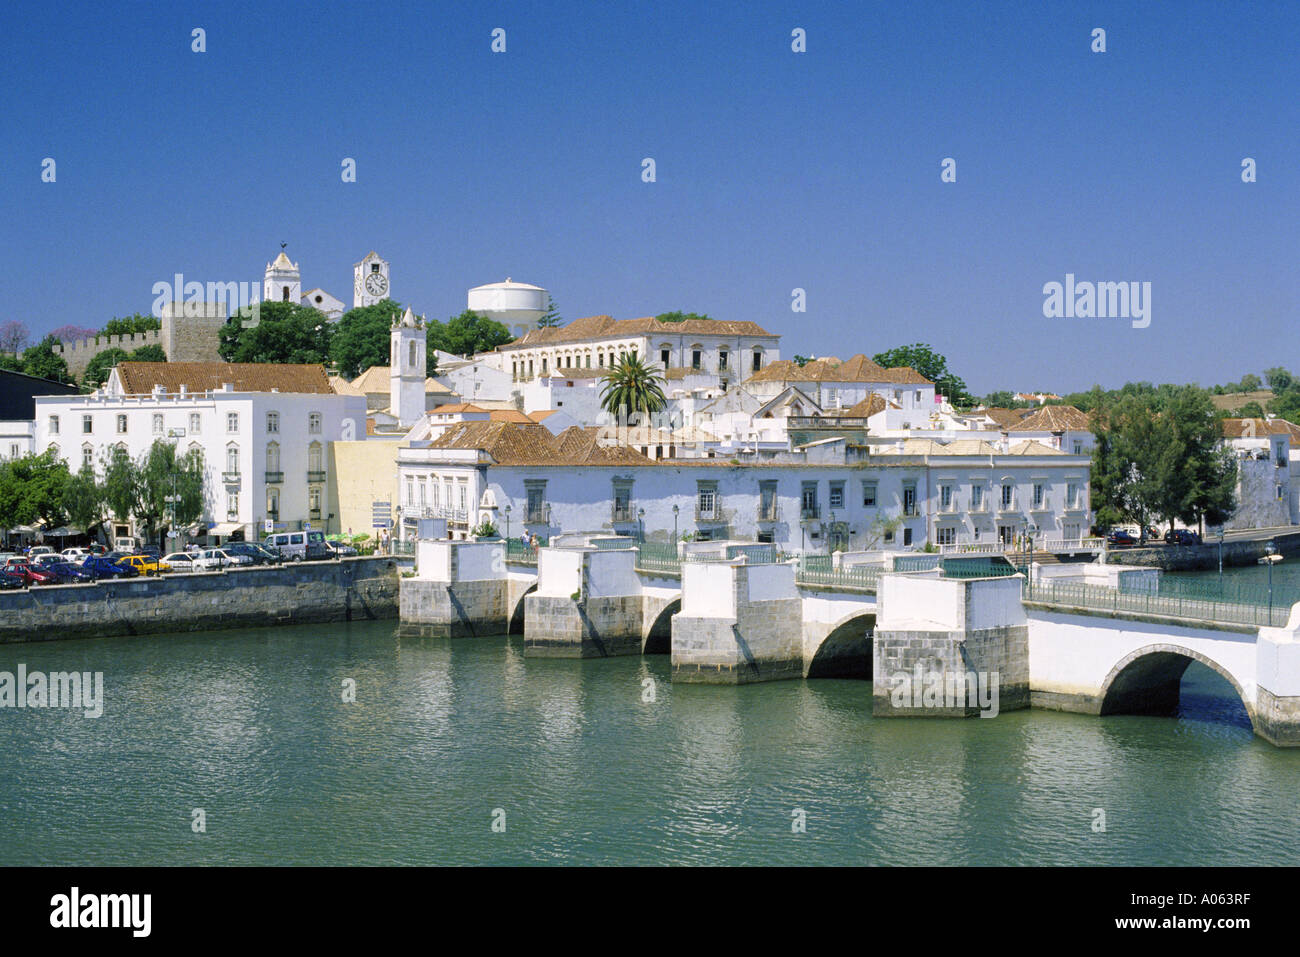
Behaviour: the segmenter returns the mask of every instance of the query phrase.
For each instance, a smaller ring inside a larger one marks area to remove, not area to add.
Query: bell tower
[[[390,298],[389,273],[389,263],[372,250],[365,258],[354,265],[354,307],[372,305],[386,298]]]
[[[425,325],[423,319],[414,315],[409,306],[399,320],[396,316],[391,328],[390,383],[390,412],[402,427],[412,426],[425,415],[426,342]]]
[[[299,265],[290,261],[283,248],[273,263],[268,263],[265,272],[262,298],[264,302],[276,302],[285,301],[298,304],[302,297]]]

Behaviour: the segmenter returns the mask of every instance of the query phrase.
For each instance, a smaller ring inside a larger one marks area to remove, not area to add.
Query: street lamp
[[[1268,622],[1271,627],[1272,623],[1272,613],[1273,587],[1272,583],[1273,575],[1272,570],[1273,566],[1276,562],[1281,560],[1275,542],[1271,539],[1266,548],[1265,560],[1268,565],[1268,605],[1269,613]]]
[[[674,535],[673,539],[675,547],[678,540],[678,522],[679,506],[675,503],[672,507],[672,511],[674,520]]]
[[[1025,564],[1028,592],[1032,597],[1032,570],[1033,540],[1038,528],[1035,524],[1031,523],[1026,525],[1026,545],[1027,551]]]
[[[645,510],[643,507],[638,510],[639,538],[643,544],[645,540],[644,533],[644,520]]]
[[[1225,536],[1223,528],[1221,526],[1217,532],[1218,552],[1218,570],[1220,581],[1220,585],[1222,585],[1223,563],[1223,544]]]
[[[510,519],[512,508],[510,504],[505,504],[504,511],[506,519],[507,531],[506,539],[508,543],[511,539],[510,530]]]

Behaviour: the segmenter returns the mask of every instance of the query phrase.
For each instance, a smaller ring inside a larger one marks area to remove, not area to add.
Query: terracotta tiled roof
[[[576,367],[572,368],[559,368],[549,371],[544,375],[538,378],[557,379],[593,379],[603,377],[608,370],[604,368],[584,368]]]
[[[1091,429],[1090,417],[1073,406],[1049,406],[1039,408],[1016,423],[1006,427],[1008,432],[1026,432],[1030,431],[1043,432],[1086,431]]]
[[[1025,417],[1037,411],[1033,409],[1012,409],[995,407],[974,410],[971,415],[982,415],[990,419],[999,427],[1006,429],[1018,423]]]
[[[116,368],[125,393],[135,395],[150,394],[156,385],[160,385],[169,393],[178,393],[182,385],[190,392],[218,391],[226,383],[230,383],[236,392],[269,392],[273,390],[290,393],[334,394],[323,365],[315,364],[145,362],[119,362]]]
[[[530,330],[523,336],[497,348],[502,351],[575,342],[594,339],[649,335],[711,335],[734,336],[774,336],[752,321],[722,320],[686,320],[682,322],[661,322],[653,317],[616,320],[607,315],[578,318],[561,327],[547,327]]]
[[[844,410],[840,414],[846,417],[868,417],[886,409],[887,405],[885,399],[879,395],[874,393],[866,399]]]
[[[650,465],[650,459],[627,447],[602,447],[597,444],[600,429],[574,426],[555,436],[537,422],[480,421],[455,424],[431,444],[431,448],[465,449],[479,449],[487,453],[500,465]]]
[[[1267,435],[1284,434],[1290,435],[1294,441],[1300,438],[1300,428],[1286,420],[1275,418],[1271,419],[1249,418],[1224,418],[1221,427],[1223,438],[1245,438],[1262,437]]]
[[[489,417],[490,421],[497,421],[521,423],[532,423],[537,421],[521,411],[512,409],[510,410],[489,410]]]
[[[780,382],[803,381],[869,382],[879,383],[933,385],[930,381],[910,367],[885,368],[863,354],[856,354],[847,360],[830,357],[811,360],[801,367],[792,360],[776,360],[752,375],[746,382],[776,381]]]
[[[391,366],[372,366],[351,381],[350,385],[361,394],[389,394],[391,389]],[[432,378],[425,378],[425,394],[450,394],[452,390],[446,386]]]
[[[476,413],[486,413],[489,411],[473,404],[465,403],[458,403],[454,404],[448,404],[439,406],[428,411],[430,415]]]
[[[1050,447],[1034,440],[1029,440],[1010,446],[1007,454],[1016,455],[1062,455],[1066,454],[1061,450]]]

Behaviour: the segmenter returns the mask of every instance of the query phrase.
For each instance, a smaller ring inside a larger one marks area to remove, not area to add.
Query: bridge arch
[[[1168,644],[1153,644],[1135,650],[1124,657],[1113,667],[1102,684],[1097,697],[1100,714],[1129,714],[1174,715],[1179,705],[1181,679],[1188,666],[1194,661],[1201,663],[1224,679],[1234,691],[1244,708],[1253,730],[1256,726],[1254,705],[1247,697],[1239,681],[1222,665],[1203,654],[1185,646]]]
[[[668,603],[656,617],[647,631],[643,644],[643,654],[671,654],[671,617],[680,611],[682,602],[680,596]]]
[[[508,619],[507,634],[524,634],[525,614],[525,598],[537,590],[538,584],[535,582],[520,595],[511,611]]]
[[[876,612],[853,612],[834,624],[820,643],[807,668],[807,678],[851,678],[870,681],[873,676],[873,635],[876,623]]]

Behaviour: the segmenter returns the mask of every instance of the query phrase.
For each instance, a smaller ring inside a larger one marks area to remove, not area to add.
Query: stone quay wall
[[[230,629],[316,622],[393,619],[398,615],[398,568],[392,557],[363,557],[334,561],[251,567],[225,571],[115,580],[82,585],[40,586],[23,591],[0,592],[0,643]]]

